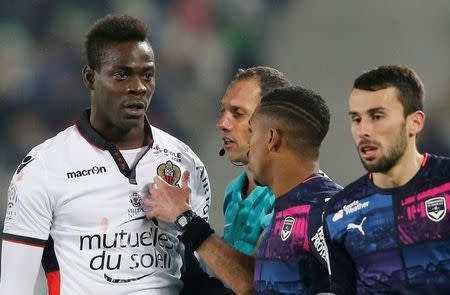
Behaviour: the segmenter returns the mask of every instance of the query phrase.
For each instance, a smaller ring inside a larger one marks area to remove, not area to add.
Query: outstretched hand
[[[162,220],[166,222],[173,223],[180,214],[191,209],[190,202],[190,198],[191,190],[189,186],[190,174],[187,170],[183,172],[181,182],[181,188],[169,184],[157,175],[154,179],[154,184],[149,187],[149,196],[144,199],[144,205],[149,209],[145,212],[148,219],[155,218]]]

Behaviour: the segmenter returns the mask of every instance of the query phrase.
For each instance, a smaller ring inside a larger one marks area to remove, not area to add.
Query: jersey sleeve
[[[14,174],[8,190],[8,200],[3,233],[3,239],[12,242],[44,247],[49,235],[52,217],[52,208],[48,190],[48,184],[46,168],[43,163],[42,158],[33,156],[33,150],[22,162]]]
[[[191,197],[191,205],[195,213],[199,216],[203,218],[208,221],[209,217],[209,212],[211,204],[211,191],[210,182],[208,176],[207,171],[205,167],[199,158],[194,154],[193,165],[194,166],[191,172],[191,188],[192,192]]]
[[[343,238],[337,235],[332,234],[336,230],[332,230],[334,223],[333,218],[334,214],[329,214],[326,209],[324,219],[324,227],[325,241],[328,247],[330,280],[330,291],[337,295],[352,294],[356,293],[356,270],[351,258],[345,250],[345,247],[343,243]]]
[[[329,259],[328,248],[324,237],[323,224],[323,206],[318,204],[311,208],[311,209],[308,221],[308,234],[311,254],[315,257],[316,262],[311,266],[312,278],[312,290],[314,294],[322,292],[329,292]]]

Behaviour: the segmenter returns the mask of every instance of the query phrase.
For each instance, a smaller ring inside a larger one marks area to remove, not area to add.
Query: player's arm
[[[195,216],[185,227],[181,236],[181,240],[187,249],[192,251],[196,251],[208,266],[219,278],[225,284],[238,294],[251,294],[252,289],[254,262],[254,257],[243,254],[239,252],[221,240],[214,232],[204,218],[200,216]],[[148,219],[155,217],[164,221],[174,223],[178,216],[187,211],[192,210],[189,201],[191,191],[188,185],[189,179],[189,173],[185,171],[182,176],[182,183],[181,188],[169,185],[159,177],[155,177],[154,181],[156,185],[150,189],[150,193],[151,197],[145,200],[145,205],[151,208],[146,214]]]
[[[16,242],[12,242],[4,238],[2,245],[1,270],[0,295],[21,294],[25,295],[30,294],[34,294],[34,287],[38,276],[43,250],[43,246],[37,245],[33,246]]]
[[[311,264],[312,289],[313,293],[330,292],[329,279],[329,259],[328,248],[324,236],[324,230],[322,214],[323,212],[323,204],[317,204],[312,207],[308,219],[308,236],[310,247],[310,252],[316,258],[312,266]]]
[[[330,281],[330,291],[337,295],[341,295],[356,294],[356,269],[349,255],[344,249],[344,245],[335,237],[331,235],[330,227],[334,226],[332,218],[334,214],[325,214],[324,227],[325,240],[328,248]]]
[[[48,240],[52,217],[52,207],[48,192],[49,185],[45,167],[42,160],[36,158],[31,154],[27,156],[14,174],[8,192],[8,200],[3,232],[2,237],[3,242],[2,246],[1,269],[0,294],[33,294],[33,290],[39,271],[43,250]]]
[[[231,295],[235,294],[232,290],[224,286],[222,282],[215,277],[210,277],[208,273],[203,270],[198,260],[193,251],[189,250],[184,250],[184,258],[183,260],[184,264],[181,273],[181,279],[183,283],[183,288],[180,295],[205,294],[216,295]]]
[[[194,250],[190,249],[185,249],[184,254],[184,269],[182,272],[181,278],[184,284],[183,294],[219,294],[221,295],[234,294],[231,290],[225,287],[217,278],[209,276],[201,267],[199,262],[194,254]],[[191,181],[192,189],[189,202],[194,213],[205,220],[209,220],[209,211],[211,204],[211,190],[208,175],[205,167],[198,157],[194,156],[193,162],[192,177]]]
[[[232,290],[238,294],[252,294],[253,288],[253,275],[255,260],[253,256],[246,255],[238,251],[227,244],[215,234],[212,234],[203,242],[199,246],[196,251],[209,267],[223,283],[230,287]],[[182,240],[190,239],[190,232],[184,232],[182,236]]]

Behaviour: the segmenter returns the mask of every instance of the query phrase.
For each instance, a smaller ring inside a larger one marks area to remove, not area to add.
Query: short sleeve
[[[330,285],[331,291],[337,295],[345,294],[354,294],[356,291],[356,279],[355,275],[356,271],[354,264],[348,254],[345,250],[345,246],[342,239],[331,235],[330,232],[330,228],[334,226],[333,217],[334,214],[329,214],[328,210],[325,211],[324,229],[325,239],[328,247],[329,259]]]
[[[8,191],[8,201],[3,234],[3,239],[15,241],[24,243],[37,244],[45,243],[48,238],[52,219],[52,208],[48,191],[48,183],[46,167],[42,158],[33,155],[33,151],[27,155],[17,169],[12,178]]]

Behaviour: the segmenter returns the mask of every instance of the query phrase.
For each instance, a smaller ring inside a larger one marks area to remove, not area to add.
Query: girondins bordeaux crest
[[[285,241],[288,239],[291,234],[295,221],[296,220],[292,217],[289,216],[285,218],[281,234],[281,238],[284,242]]]
[[[440,221],[445,217],[447,210],[446,205],[446,201],[444,197],[435,197],[433,198],[425,201],[425,206],[427,217],[431,220],[435,222],[439,222]]]

